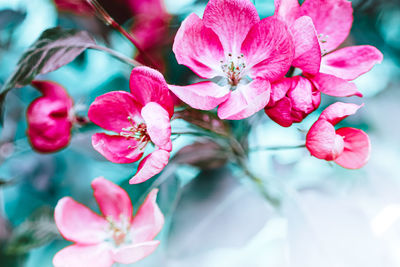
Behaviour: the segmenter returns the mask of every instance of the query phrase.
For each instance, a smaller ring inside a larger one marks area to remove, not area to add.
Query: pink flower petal
[[[53,259],[53,265],[56,267],[111,267],[114,262],[112,258],[111,247],[105,243],[95,245],[83,245],[77,244],[69,246],[63,249],[56,254]]]
[[[220,61],[224,59],[224,52],[220,41],[215,33],[210,29],[204,26],[203,22],[197,15],[193,13],[183,21],[175,37],[173,47],[173,51],[179,64],[182,64],[188,67],[198,75],[203,78],[211,78],[217,76],[222,75],[221,65]]]
[[[358,169],[364,166],[367,162],[369,158],[370,154],[371,147],[369,138],[367,134],[361,130],[353,128],[341,128],[336,131],[336,133],[344,138],[344,150],[342,154],[337,158],[335,160],[336,163],[345,168],[352,169]]]
[[[129,264],[134,263],[148,256],[154,252],[158,246],[160,242],[161,241],[153,240],[155,241],[150,241],[148,242],[123,246],[115,250],[113,254],[113,260],[116,262],[124,264]]]
[[[335,133],[334,126],[329,122],[323,119],[318,119],[313,125],[310,129],[306,137],[306,146],[312,155],[320,159],[330,161],[335,159],[343,152],[344,146],[343,138]]]
[[[158,234],[161,230],[164,224],[164,217],[158,206],[156,202],[157,197],[158,189],[153,189],[148,195],[143,203],[138,210],[132,222],[131,230],[132,238],[134,243],[140,243],[149,241],[154,239]]]
[[[34,80],[31,84],[43,94],[43,97],[54,100],[58,100],[63,102],[68,109],[72,107],[73,103],[73,101],[63,86],[55,82],[50,81],[46,81]]]
[[[274,81],[284,76],[290,68],[294,54],[294,48],[292,40],[285,24],[276,18],[270,17],[265,19],[264,19],[252,27],[242,45],[241,52],[244,54],[246,62],[246,68],[249,72],[249,76],[254,79],[257,78],[262,78]]]
[[[145,122],[147,127],[147,131],[153,143],[160,148],[164,150],[171,151],[172,149],[171,134],[171,130],[170,119],[167,111],[163,107],[156,103],[150,102],[144,106],[141,112],[143,118]]]
[[[238,120],[246,118],[252,115],[262,109],[267,105],[270,98],[270,90],[271,86],[268,80],[261,79],[257,79],[246,85],[238,85],[236,90],[232,92],[229,98],[219,106],[218,111],[218,115],[221,119]]]
[[[293,36],[294,45],[295,49],[295,55],[293,60],[292,65],[301,69],[304,71],[313,75],[318,73],[320,69],[321,59],[321,50],[317,36],[317,34],[312,21],[310,17],[304,16],[296,20],[290,29]]]
[[[203,17],[204,25],[209,28],[210,28],[217,34],[226,54],[231,53],[235,56],[240,55],[240,50],[242,43],[245,39],[250,29],[260,20],[255,6],[249,0],[210,0],[205,9]]]
[[[132,138],[128,138],[118,135],[110,135],[103,133],[97,133],[92,136],[92,144],[95,150],[101,154],[108,160],[114,163],[132,163],[138,160],[142,157],[144,150],[146,144],[136,140]]]
[[[374,65],[381,62],[383,59],[383,55],[379,50],[372,46],[366,45],[361,46],[355,46],[343,48],[333,52],[327,55],[322,58],[321,72],[339,77],[345,80],[353,80],[365,73],[371,70]]]
[[[27,118],[28,126],[27,135],[32,146],[36,150],[43,153],[54,152],[68,146],[71,136],[72,123],[69,118],[69,110],[63,101],[53,100],[51,98],[39,97],[30,104],[27,110]]]
[[[138,167],[137,173],[130,179],[129,184],[136,184],[141,183],[151,178],[161,172],[168,163],[170,154],[170,152],[160,149],[151,153],[143,159],[140,163]]]
[[[134,99],[138,102],[143,106],[151,102],[155,102],[162,106],[169,114],[172,118],[174,111],[174,107],[172,98],[168,89],[168,86],[162,74],[156,70],[146,67],[137,67],[132,70],[130,78],[130,89]]]
[[[60,233],[65,239],[82,244],[96,244],[102,242],[106,236],[106,232],[108,225],[107,221],[83,205],[68,197],[64,197],[57,202],[54,214],[55,222]]]
[[[329,106],[321,113],[320,118],[328,121],[332,124],[335,125],[347,117],[356,113],[358,109],[362,107],[365,104],[359,105],[358,105],[350,103],[337,102]]]
[[[271,85],[271,95],[270,100],[268,104],[268,106],[272,106],[276,104],[274,103],[285,97],[285,96],[288,91],[292,86],[292,79],[290,78],[284,78],[272,84]]]
[[[112,131],[119,133],[123,128],[127,128],[131,127],[131,122],[129,118],[132,120],[141,120],[140,112],[142,105],[134,100],[133,96],[129,93],[124,91],[113,91],[100,96],[96,98],[94,102],[89,106],[88,116],[91,121],[101,127],[107,130]]]
[[[344,97],[355,96],[362,97],[362,95],[357,89],[356,85],[343,79],[337,77],[329,74],[320,73],[314,76],[306,76],[313,81],[319,91],[323,93],[331,96],[340,97]]]
[[[298,0],[275,0],[275,12],[274,16],[278,16],[279,17],[289,25],[292,25],[296,19],[300,17],[300,8]]]
[[[349,35],[353,20],[353,10],[350,1],[344,0],[306,0],[301,7],[302,14],[311,17],[317,31],[318,35],[320,35],[321,47],[324,53],[330,52],[339,46],[347,37]]]
[[[102,213],[106,218],[110,216],[113,222],[120,222],[123,218],[129,222],[131,221],[133,210],[131,201],[126,191],[119,186],[107,180],[103,177],[99,177],[94,179],[91,184],[94,191],[94,196],[99,206]]]
[[[203,110],[209,110],[213,109],[223,102],[228,98],[230,94],[230,90],[226,87],[222,87],[212,82],[207,81],[185,86],[181,86],[169,85],[170,90],[180,99],[187,104],[193,108]]]
[[[300,76],[296,76],[291,79],[293,79],[292,89],[288,91],[287,96],[292,100],[293,108],[306,114],[310,113],[317,109],[320,103],[321,97],[320,92],[316,90],[312,83],[307,79]]]
[[[280,100],[274,105],[270,107],[266,107],[265,109],[265,113],[275,122],[284,127],[288,127],[292,125],[294,121],[293,122],[293,118],[291,114],[292,108],[292,104],[289,98],[285,97]]]

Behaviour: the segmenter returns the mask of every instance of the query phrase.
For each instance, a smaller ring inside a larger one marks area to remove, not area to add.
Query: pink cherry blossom
[[[106,158],[115,163],[131,163],[141,159],[148,143],[152,142],[156,148],[140,162],[137,172],[130,182],[134,184],[143,182],[160,172],[168,163],[170,152],[172,149],[170,120],[174,111],[173,103],[166,83],[161,73],[147,67],[137,67],[132,72],[130,79],[130,93],[123,91],[116,91],[108,93],[98,97],[90,106],[88,114],[90,120],[106,130],[114,132],[114,134],[98,133],[92,136],[92,144],[94,148]]]
[[[321,94],[308,79],[300,76],[296,76],[292,78],[285,78],[277,82],[272,84],[271,93],[271,98],[269,103],[265,109],[266,114],[275,122],[284,127],[288,127],[295,123],[301,122],[305,117],[319,107],[321,99]]]
[[[341,97],[354,96],[352,95],[361,96],[354,83],[348,82],[353,80],[362,74],[367,72],[376,64],[381,62],[383,58],[382,54],[375,47],[366,45],[347,47],[334,51],[349,35],[353,20],[351,2],[346,0],[307,0],[300,6],[297,0],[275,0],[276,11],[275,16],[288,24],[295,44],[295,57],[293,62],[293,66],[302,69],[305,76],[312,81],[317,88],[323,93],[333,96]]]
[[[27,118],[28,126],[27,135],[32,146],[37,151],[45,153],[57,151],[67,146],[71,137],[71,129],[73,125],[74,117],[72,110],[73,105],[73,101],[62,86],[54,82],[48,81],[33,81],[32,85],[38,89],[43,95],[32,102],[27,109]]]
[[[134,216],[131,201],[125,190],[102,177],[93,180],[92,185],[94,196],[100,208],[101,216],[69,197],[62,198],[56,206],[54,216],[58,230],[65,239],[74,243],[58,252],[52,260],[55,267],[79,266],[86,267],[111,267],[115,262],[125,264],[133,263],[146,257],[155,251],[160,242],[154,239],[163,227],[164,217],[156,202],[158,190],[154,189],[150,192]]]
[[[370,152],[370,143],[368,135],[361,130],[348,127],[341,128],[335,131],[334,126],[346,117],[355,113],[363,105],[359,106],[355,104],[337,102],[331,105],[322,112],[319,118],[310,129],[306,138],[306,146],[312,155],[320,159],[332,161],[345,168],[352,169],[358,169],[365,165],[369,158]]]
[[[171,91],[187,104],[196,109],[210,110],[218,106],[218,116],[223,119],[229,119],[236,120],[248,117],[265,107],[270,97],[270,83],[280,79],[286,74],[292,62],[294,50],[292,40],[284,23],[277,19],[272,17],[261,20],[254,5],[248,0],[209,0],[201,20],[196,14],[192,14],[184,20],[176,35],[173,48],[178,63],[185,65],[202,78],[215,80],[222,76],[219,84],[210,81],[206,81],[186,86],[178,86],[170,85]]]

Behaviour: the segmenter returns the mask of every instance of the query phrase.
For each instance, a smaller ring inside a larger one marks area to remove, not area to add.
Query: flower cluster
[[[261,20],[251,0],[209,0],[201,19],[195,14],[189,15],[182,23],[176,34],[172,48],[178,63],[187,66],[202,80],[196,83],[183,86],[169,85],[159,71],[145,66],[135,67],[130,75],[130,91],[113,91],[97,97],[88,109],[88,119],[108,132],[95,133],[92,137],[93,148],[111,162],[120,164],[140,161],[136,174],[130,180],[131,184],[141,183],[160,173],[168,163],[172,149],[171,132],[171,120],[174,114],[174,95],[192,108],[200,110],[215,110],[220,120],[238,120],[245,119],[262,110],[275,122],[284,127],[300,122],[319,108],[322,94],[338,97],[362,96],[352,81],[382,61],[383,56],[375,47],[364,45],[339,48],[349,35],[353,19],[351,2],[344,0],[305,0],[301,6],[297,0],[275,0],[275,14]],[[163,216],[155,202],[157,191],[152,191],[134,217],[130,200],[125,191],[103,178],[93,180],[94,195],[104,216],[99,216],[69,198],[60,199],[55,211],[55,219],[62,236],[75,244],[60,251],[54,258],[55,266],[111,266],[113,262],[130,263],[143,258],[155,250],[159,241],[152,241],[163,225]],[[348,169],[360,168],[368,161],[370,150],[369,136],[361,130],[347,127],[335,130],[334,126],[346,117],[355,113],[362,105],[336,102],[325,109],[306,135],[305,146],[314,157],[336,163]],[[72,126],[77,120],[72,111],[73,102],[61,86],[52,82],[34,81],[33,85],[44,94],[32,103],[28,110],[28,135],[34,148],[41,152],[52,152],[65,147],[70,139]],[[133,28],[148,50],[157,42],[147,30],[157,28],[158,20],[145,21],[143,28],[139,22]],[[89,6],[66,1],[56,0],[58,6],[84,13],[88,12]],[[130,5],[139,14],[150,6],[149,1],[138,1],[139,5]],[[155,149],[144,156],[149,145]],[[158,1],[154,6],[161,8]]]

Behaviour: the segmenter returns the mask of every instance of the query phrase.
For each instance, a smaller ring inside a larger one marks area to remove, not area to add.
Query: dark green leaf
[[[22,87],[29,84],[38,74],[43,74],[51,72],[71,62],[87,48],[95,44],[94,40],[87,32],[70,29],[63,29],[58,27],[49,29],[43,32],[39,38],[21,57],[14,72],[1,89],[0,92],[0,118],[2,118],[2,112],[6,94],[12,89]]]

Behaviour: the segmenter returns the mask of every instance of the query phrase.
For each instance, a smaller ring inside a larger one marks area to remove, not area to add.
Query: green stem
[[[306,147],[305,144],[301,144],[303,145],[286,146],[276,146],[258,147],[252,148],[251,147],[250,152],[264,151],[268,151],[285,150],[296,149],[300,148],[304,148]]]
[[[92,45],[88,48],[92,49],[102,51],[107,53],[121,61],[130,65],[134,67],[142,65],[142,64],[116,51],[109,48],[97,45]]]

